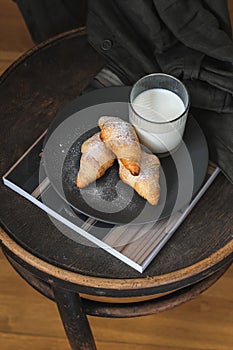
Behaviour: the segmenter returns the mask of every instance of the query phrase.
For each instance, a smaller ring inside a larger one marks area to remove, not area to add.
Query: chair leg
[[[56,303],[69,341],[72,350],[96,350],[96,348],[94,340],[86,314],[82,306],[81,299],[77,293],[72,292],[55,287],[53,289]]]

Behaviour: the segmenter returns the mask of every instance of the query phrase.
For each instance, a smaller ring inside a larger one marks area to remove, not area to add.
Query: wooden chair
[[[170,309],[195,297],[216,282],[232,263],[233,255],[232,221],[233,213],[232,201],[233,187],[221,173],[207,192],[149,267],[141,274],[126,265],[103,250],[85,246],[72,241],[62,234],[52,223],[46,213],[2,184],[0,186],[1,201],[0,208],[1,227],[0,238],[3,251],[12,266],[30,285],[47,297],[56,302],[72,349],[96,349],[95,344],[86,315],[93,315],[103,317],[133,317],[161,312]],[[85,32],[81,30],[66,33],[37,46],[14,63],[1,77],[0,88],[1,137],[4,141],[1,152],[1,174],[3,175],[9,168],[48,126],[58,111],[70,101],[80,94],[106,63],[87,43]],[[87,296],[94,296],[96,300],[91,300]]]

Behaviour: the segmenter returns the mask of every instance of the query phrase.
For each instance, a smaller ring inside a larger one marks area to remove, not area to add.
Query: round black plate
[[[76,187],[76,180],[81,154],[81,146],[84,141],[98,131],[97,122],[101,115],[118,116],[128,121],[128,97],[131,87],[119,87],[117,88],[108,88],[94,91],[78,98],[72,102],[58,114],[49,128],[44,149],[44,158],[45,170],[51,183],[59,195],[75,210],[89,216],[108,223],[121,224],[129,223],[134,224],[152,222],[169,216],[186,206],[200,187],[204,179],[208,163],[208,153],[206,141],[200,128],[192,116],[188,118],[184,136],[184,141],[176,152],[167,157],[161,158],[160,176],[161,196],[157,206],[152,206],[137,194],[134,190],[119,179],[117,161],[100,179],[81,190]]]

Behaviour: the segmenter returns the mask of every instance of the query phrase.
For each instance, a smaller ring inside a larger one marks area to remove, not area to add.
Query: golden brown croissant
[[[112,166],[114,162],[115,156],[113,152],[105,146],[105,145],[100,139],[100,133],[96,133],[82,144],[81,151],[82,153],[80,161],[80,168],[76,180],[77,187],[81,188],[85,187],[102,176],[108,168]]]
[[[135,130],[131,124],[117,117],[104,117],[99,118],[98,124],[101,130],[100,135],[101,139],[105,144],[116,156],[133,175],[138,175],[140,171],[140,167],[141,149],[139,141]]]
[[[118,160],[120,168],[119,169],[119,173],[121,180],[129,185],[141,196],[148,201],[151,205],[156,205],[158,202],[160,194],[159,175],[159,171],[160,163],[159,159],[153,154],[148,154],[142,150],[142,154],[140,166],[141,168],[139,176],[132,176],[130,172],[126,168],[120,160]]]

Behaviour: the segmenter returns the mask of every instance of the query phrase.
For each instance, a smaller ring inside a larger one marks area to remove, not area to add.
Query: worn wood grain
[[[80,276],[90,275],[89,283],[97,283],[100,288],[99,279],[103,279],[102,288],[105,282],[112,285],[115,280],[117,285],[122,284],[122,289],[128,289],[127,283],[135,285],[134,289],[140,289],[140,284],[153,287],[156,283],[162,285],[168,285],[181,280],[186,284],[200,278],[213,268],[229,257],[232,251],[233,241],[231,236],[230,219],[233,214],[233,210],[229,200],[232,196],[233,188],[221,174],[218,179],[208,191],[157,257],[142,275],[138,273],[100,249],[94,249],[88,245],[79,244],[69,239],[52,223],[47,215],[34,205],[1,184],[0,189],[2,200],[5,204],[0,207],[1,218],[4,226],[16,241],[34,256],[57,268],[76,273]],[[34,50],[22,58],[2,76],[0,88],[0,111],[2,123],[1,133],[5,139],[1,154],[1,166],[0,171],[3,175],[8,169],[47,127],[59,109],[78,95],[103,64],[103,60],[99,57],[87,43],[85,35],[74,32],[67,36],[61,37],[56,40]],[[215,201],[216,190],[221,194],[220,201]],[[127,282],[117,281],[120,277]],[[40,225],[36,224],[40,217]],[[138,279],[132,282],[131,278]],[[14,216],[10,215],[13,210]]]
[[[217,283],[196,299],[169,311],[156,315],[126,320],[108,319],[89,317],[91,326],[97,345],[97,349],[106,350],[110,348],[118,350],[120,348],[124,350],[150,350],[154,349],[165,350],[201,350],[205,349],[218,350],[231,350],[233,346],[232,332],[233,326],[233,301],[232,297],[233,285],[233,268],[231,268]],[[23,350],[33,349],[38,350],[59,349],[68,350],[69,346],[55,304],[43,297],[29,286],[19,277],[0,252],[0,262],[1,266],[0,273],[0,338],[1,350],[12,350],[16,348]]]
[[[9,0],[1,0],[0,7],[0,25],[1,29],[0,32],[0,74],[16,59],[23,53],[34,45],[25,24],[20,12],[17,6],[13,1]]]

